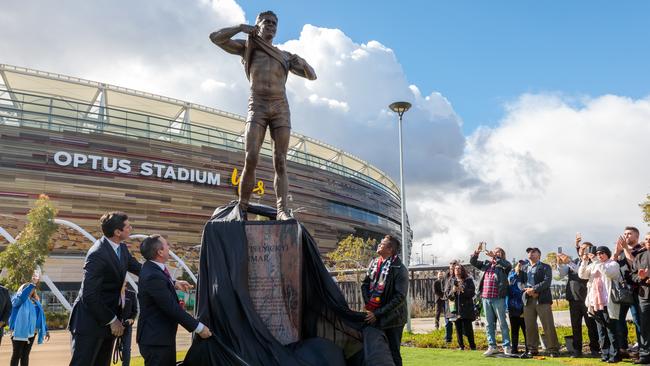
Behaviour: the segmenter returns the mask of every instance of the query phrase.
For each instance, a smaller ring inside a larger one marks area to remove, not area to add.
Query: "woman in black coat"
[[[457,339],[460,351],[464,349],[463,334],[467,337],[470,349],[475,350],[476,348],[472,324],[475,319],[474,310],[474,306],[475,286],[473,280],[469,277],[465,268],[459,264],[454,267],[455,277],[449,282],[446,291],[448,299],[454,299],[456,310],[456,318],[455,322],[456,326]]]

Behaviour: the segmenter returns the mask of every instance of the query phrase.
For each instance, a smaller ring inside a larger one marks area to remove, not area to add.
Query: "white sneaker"
[[[506,355],[510,356],[512,355],[512,351],[511,347],[504,347],[503,349],[503,353]]]
[[[487,350],[482,354],[485,356],[489,356],[498,353],[497,347],[489,346]]]

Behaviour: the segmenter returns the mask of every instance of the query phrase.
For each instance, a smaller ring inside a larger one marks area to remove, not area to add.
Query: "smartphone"
[[[559,254],[562,254],[563,250],[563,249],[560,245],[557,250],[558,255]]]

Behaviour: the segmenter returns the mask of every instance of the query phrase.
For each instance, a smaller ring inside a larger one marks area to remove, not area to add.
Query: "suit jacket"
[[[539,304],[552,304],[552,295],[550,290],[552,279],[552,268],[547,264],[540,261],[537,264],[537,268],[534,276],[533,285],[534,283],[533,290],[539,294],[538,301]],[[527,272],[531,264],[527,264],[521,267],[519,275],[521,281],[524,287],[528,287],[527,282]]]
[[[7,323],[10,315],[12,311],[12,306],[10,296],[7,288],[0,286],[0,321],[7,325]],[[0,338],[2,335],[4,326],[0,330]]]
[[[385,281],[384,291],[382,295],[382,303],[380,307],[373,312],[377,318],[377,322],[375,326],[381,329],[385,329],[402,326],[407,322],[407,316],[406,299],[408,292],[409,282],[408,271],[402,263],[401,258],[397,257],[395,261],[391,263],[390,269]],[[362,292],[364,303],[368,303],[370,298],[370,277],[366,275],[362,283]]]
[[[632,276],[633,280],[638,284],[638,298],[646,300],[650,299],[650,285],[647,284],[646,280],[641,280],[638,275],[638,270],[641,268],[650,269],[650,252],[646,250],[639,253],[635,258],[633,267]]]
[[[138,298],[140,305],[140,316],[138,320],[137,334],[136,339],[138,344],[156,346],[174,346],[178,323],[192,333],[200,323],[179,306],[177,295],[173,284],[158,265],[150,261],[145,261],[139,279],[139,287]]]
[[[137,275],[140,273],[141,265],[129,252],[127,247],[124,243],[120,243],[120,257],[119,259],[107,239],[103,238],[90,248],[85,258],[83,279],[80,291],[74,303],[69,322],[68,329],[74,334],[104,338],[112,337],[108,323],[119,314],[120,292],[124,282],[127,271]]]

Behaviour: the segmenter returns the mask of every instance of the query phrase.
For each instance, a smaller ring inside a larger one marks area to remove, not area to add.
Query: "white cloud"
[[[650,189],[650,157],[647,140],[650,135],[650,98],[636,100],[610,95],[578,101],[555,95],[524,95],[508,106],[507,115],[495,129],[480,128],[468,140],[466,153],[462,161],[469,176],[473,178],[466,186],[443,187],[429,186],[421,192],[411,210],[415,218],[418,241],[434,242],[430,250],[446,260],[456,256],[466,260],[477,241],[482,240],[505,246],[509,258],[524,256],[523,249],[532,243],[547,252],[562,246],[572,253],[571,244],[576,232],[580,230],[587,241],[611,246],[627,224],[645,229],[638,206]]]

